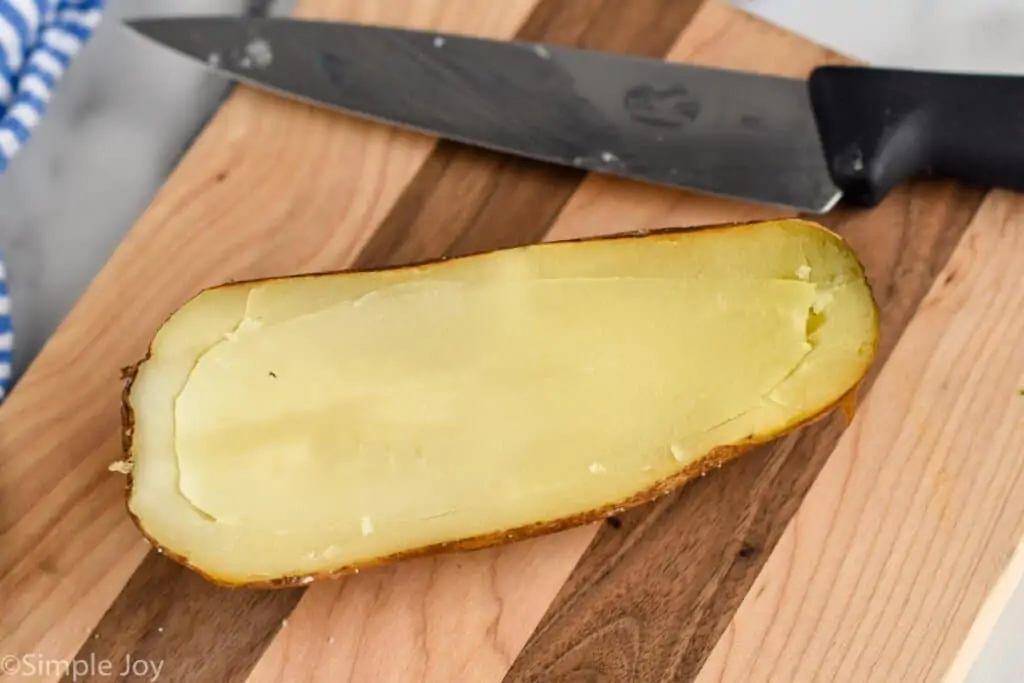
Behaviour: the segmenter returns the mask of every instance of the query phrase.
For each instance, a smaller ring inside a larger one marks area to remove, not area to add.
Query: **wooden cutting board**
[[[124,512],[123,478],[106,470],[119,455],[119,368],[137,359],[164,316],[202,287],[228,280],[352,266],[375,266],[565,237],[781,215],[777,210],[583,174],[445,144],[241,88],[228,100],[0,410],[0,681],[110,681],[128,664],[142,675],[127,680],[257,682],[724,681],[959,681],[1024,566],[1017,552],[1024,527],[1024,197],[939,184],[904,187],[874,211],[838,212],[824,219],[858,249],[881,305],[883,338],[878,360],[852,425],[841,414],[748,456],[664,499],[604,523],[500,548],[407,562],[309,588],[270,592],[216,588],[150,550]],[[764,72],[803,76],[816,65],[843,59],[713,0],[388,0],[300,0],[298,14],[584,46]]]

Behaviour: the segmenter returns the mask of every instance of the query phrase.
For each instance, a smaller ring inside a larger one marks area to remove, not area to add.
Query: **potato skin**
[[[569,516],[536,522],[521,526],[414,548],[378,557],[359,563],[340,565],[334,568],[271,579],[235,579],[213,574],[192,563],[190,559],[163,546],[148,532],[144,521],[130,509],[130,498],[133,486],[132,471],[126,473],[125,504],[129,516],[142,535],[156,551],[220,587],[271,590],[300,587],[318,581],[333,579],[394,562],[442,554],[483,549],[529,539],[596,522],[651,502],[682,489],[687,483],[710,472],[764,444],[829,417],[838,408],[842,408],[848,422],[852,419],[857,403],[857,396],[866,378],[867,372],[848,392],[815,413],[770,433],[755,435],[737,443],[715,448],[672,475],[625,499]],[[121,414],[121,440],[124,459],[133,463],[133,441],[135,414],[131,402],[131,390],[139,369],[152,356],[152,344],[144,356],[135,363],[122,369]],[[686,232],[720,230],[775,222],[769,219],[688,227],[672,227],[561,240],[557,243],[577,243],[604,240],[628,240]],[[363,273],[428,266],[451,260],[474,258],[482,253],[450,258],[442,258],[382,267],[356,270],[340,269],[307,274],[258,278],[224,283],[201,291],[210,291],[276,280],[319,277],[347,273]],[[877,353],[879,317],[877,302],[872,295],[874,333],[868,369]],[[798,221],[829,233],[838,240],[842,237],[811,221],[786,218],[787,222]]]

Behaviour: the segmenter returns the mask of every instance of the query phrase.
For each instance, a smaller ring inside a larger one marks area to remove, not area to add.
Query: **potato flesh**
[[[821,229],[794,221],[644,238],[546,245],[414,269],[260,283],[206,293],[167,323],[132,392],[137,422],[133,508],[154,538],[212,574],[243,581],[314,572],[421,547],[567,517],[627,499],[692,463],[713,448],[779,432],[835,402],[856,383],[870,360],[876,324],[870,296],[856,262],[835,238]]]

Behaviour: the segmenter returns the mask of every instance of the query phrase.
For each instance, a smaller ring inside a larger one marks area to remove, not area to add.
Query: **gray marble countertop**
[[[102,24],[63,77],[41,122],[0,181],[0,248],[7,270],[15,337],[13,380],[17,380],[128,231],[230,88],[223,81],[165,50],[148,49],[143,40],[120,24],[125,18],[163,14],[280,13],[291,11],[292,2],[268,0],[109,0]]]
[[[104,22],[64,78],[42,122],[0,182],[0,246],[8,271],[15,331],[15,382],[143,211],[197,133],[229,90],[223,81],[164,50],[142,49],[141,39],[119,25],[125,17],[169,13],[288,13],[292,3],[266,0],[110,0]],[[1024,0],[732,0],[736,4],[849,55],[877,64],[1024,73]],[[970,683],[1019,683],[1024,669],[1024,590],[1019,590],[1007,607],[970,676]]]

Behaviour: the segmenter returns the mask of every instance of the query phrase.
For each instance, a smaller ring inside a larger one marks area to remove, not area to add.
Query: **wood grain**
[[[351,578],[312,586],[248,679],[249,683],[320,681],[342,683],[370,681],[402,681],[431,683],[500,681],[591,536],[586,529],[577,529],[499,548],[414,561],[372,571]],[[551,563],[566,568],[562,573],[551,572]]]
[[[149,553],[122,590],[114,607],[95,628],[84,646],[74,658],[76,662],[115,662],[120,672],[128,658],[160,666],[158,681],[242,681],[281,625],[280,615],[292,609],[300,596],[299,591],[239,591],[221,595],[213,594],[203,579],[156,553]],[[108,682],[114,677],[97,666],[83,673],[72,671],[61,679],[70,683],[85,681]],[[131,609],[122,608],[130,599]]]
[[[843,431],[845,422],[840,415],[777,442],[666,499],[623,516],[621,529],[601,528],[507,676],[505,681],[592,680],[693,680]],[[824,220],[852,243],[863,260],[882,308],[882,338],[879,361],[865,387],[866,391],[981,202],[981,192],[932,183],[901,189],[875,211],[837,212]],[[776,29],[718,3],[708,1],[670,56],[704,63],[757,70],[768,68],[764,56],[772,53],[771,69],[801,76],[818,64],[841,60],[808,43],[794,42]],[[616,179],[592,178],[576,193],[552,232],[566,237],[593,231],[598,214],[602,224],[625,230],[664,224],[691,225],[726,216],[763,217],[777,214],[765,208],[705,200],[694,206],[665,190],[645,188],[643,201],[623,199],[630,195]]]
[[[240,88],[227,101],[0,409],[0,633],[0,653],[65,661],[76,654],[122,647],[109,640],[86,642],[91,630],[144,556],[147,548],[125,514],[121,477],[107,473],[107,465],[118,458],[119,368],[142,356],[146,342],[167,314],[201,287],[229,279],[338,267],[351,261],[433,149],[433,139],[345,118],[336,114]],[[297,13],[507,37],[513,35],[532,8],[533,0],[479,3],[468,0],[395,0],[383,4],[356,0],[306,0]],[[121,595],[101,627],[132,644],[143,635],[117,627],[151,599],[142,582]],[[215,613],[241,594],[208,591],[180,598]],[[189,616],[169,617],[165,632],[195,628]]]
[[[850,429],[846,432],[698,678],[699,683],[815,681],[919,683],[944,681],[990,590],[999,580],[1024,536],[1024,400],[1019,393],[1024,377],[1024,201],[1023,197],[993,192],[923,302]]]
[[[234,278],[395,263],[564,237],[775,216],[779,210],[579,173],[447,144],[239,88],[226,103],[0,411],[0,654],[121,661],[126,655],[162,663],[160,681],[473,681],[694,680],[699,675],[781,680],[812,669],[858,676],[876,660],[913,680],[932,662],[945,669],[1020,530],[1017,505],[1000,505],[1019,485],[998,444],[1020,444],[1019,413],[996,411],[987,369],[957,368],[959,354],[1002,368],[999,387],[1020,377],[1020,356],[961,331],[1020,301],[1018,288],[978,298],[1008,267],[987,274],[972,236],[946,265],[981,201],[981,192],[940,184],[904,187],[874,212],[839,212],[826,218],[861,254],[883,309],[882,349],[872,379],[904,399],[932,390],[941,401],[906,404],[912,415],[964,424],[975,417],[993,433],[926,427],[900,421],[869,401],[856,425],[884,419],[888,429],[871,437],[903,454],[908,470],[883,470],[910,497],[888,496],[889,511],[870,514],[832,540],[813,521],[868,509],[833,499],[837,479],[864,459],[865,428],[847,429],[839,416],[742,459],[673,496],[614,520],[508,546],[408,562],[313,587],[272,593],[216,588],[148,550],[124,514],[122,480],[105,470],[117,454],[117,369],[136,359],[165,315],[202,286]],[[668,0],[506,0],[499,4],[463,0],[300,0],[298,14],[541,40],[793,75],[840,58],[712,0]],[[861,588],[831,587],[820,579],[796,587],[790,573],[810,577],[807,533],[833,559],[826,571],[887,587],[888,603]],[[864,567],[834,558],[862,542],[893,510],[917,515],[862,553]],[[980,444],[970,455],[990,469],[954,469],[946,489],[933,468]],[[976,536],[949,514],[929,517],[939,499],[950,509],[978,508]],[[915,541],[920,528],[961,551],[952,557]],[[1011,341],[1021,330],[995,321],[980,337]],[[918,563],[898,568],[881,554],[908,546]],[[972,235],[1014,207],[1017,200],[978,215]],[[836,459],[804,503],[813,511],[792,517],[839,442]],[[938,314],[919,303],[941,272]],[[894,648],[885,633],[924,639],[921,649]],[[796,612],[835,627],[810,634]],[[978,578],[961,592],[947,588],[973,568]],[[916,569],[933,570],[922,589],[906,578]],[[864,608],[848,617],[834,601],[848,598]],[[883,366],[916,312],[917,325]],[[904,476],[928,474],[919,492]],[[765,620],[765,604],[782,616],[775,625]],[[729,637],[706,659],[735,614]],[[861,482],[882,476],[878,466],[861,473]],[[961,379],[964,397],[941,383]],[[910,620],[916,614],[930,620],[924,632]],[[936,609],[924,609],[933,592],[941,594]],[[781,597],[795,592],[803,597],[795,607]]]

